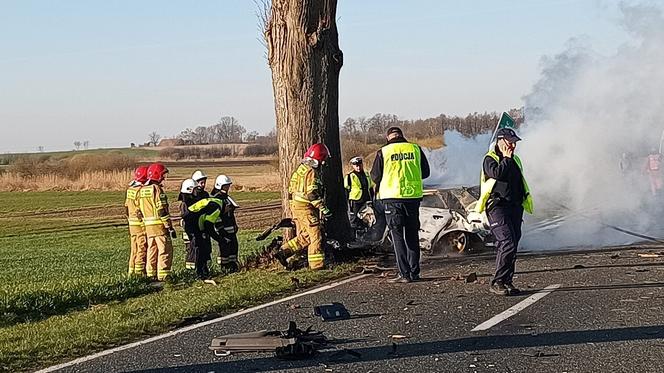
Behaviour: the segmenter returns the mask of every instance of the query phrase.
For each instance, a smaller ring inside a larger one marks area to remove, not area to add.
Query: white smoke
[[[607,227],[611,225],[650,236],[664,237],[664,200],[651,197],[649,190],[649,179],[645,172],[645,158],[650,150],[658,147],[664,124],[664,22],[661,9],[651,5],[628,5],[623,2],[620,6],[621,23],[632,38],[628,44],[620,46],[613,55],[603,56],[597,53],[582,39],[571,39],[562,53],[542,59],[542,76],[525,98],[526,122],[519,132],[524,141],[518,144],[517,152],[524,162],[525,172],[535,198],[535,215],[526,219],[522,247],[529,250],[626,244],[644,240]],[[469,140],[454,132],[446,134],[446,148],[428,154],[432,165],[432,175],[427,184],[444,186],[477,185],[482,158],[487,149],[489,134]],[[634,167],[627,173],[620,172],[619,163],[622,153],[632,153]]]
[[[648,192],[648,177],[645,173],[645,158],[650,150],[659,147],[660,134],[664,128],[664,47],[664,19],[660,8],[648,5],[631,5],[621,4],[622,24],[633,38],[629,44],[621,46],[613,56],[603,57],[579,40],[569,41],[566,51],[552,58],[544,58],[542,78],[525,98],[526,123],[520,132],[524,140],[517,149],[525,164],[525,171],[535,196],[537,219],[552,219],[525,227],[527,232],[522,242],[525,248],[553,248],[566,246],[624,244],[642,240],[608,228],[603,224],[611,224],[637,232],[660,236],[664,229],[660,213],[662,200],[654,199]],[[623,175],[618,165],[623,152],[634,154],[634,170]]]

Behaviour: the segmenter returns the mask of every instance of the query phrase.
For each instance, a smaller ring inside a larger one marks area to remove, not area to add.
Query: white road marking
[[[505,320],[515,315],[552,292],[561,286],[561,284],[553,284],[532,295],[519,303],[499,314],[480,324],[470,331],[480,331],[487,330]]]
[[[103,351],[67,362],[40,370],[34,373],[45,373],[52,372],[69,367],[101,357],[147,344],[193,330],[250,313],[262,309],[298,298],[327,290],[370,276],[370,274],[363,274],[346,279],[341,281],[335,282],[297,294],[242,310],[231,314],[171,331],[167,333],[136,342]]]

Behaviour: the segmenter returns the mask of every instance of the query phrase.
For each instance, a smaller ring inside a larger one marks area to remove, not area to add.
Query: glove
[[[177,234],[175,230],[176,229],[171,228],[169,229],[170,237],[173,239],[177,238]]]

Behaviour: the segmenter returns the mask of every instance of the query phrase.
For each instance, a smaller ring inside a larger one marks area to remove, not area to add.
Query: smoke
[[[651,196],[649,175],[645,172],[646,158],[651,149],[659,148],[660,136],[664,127],[664,31],[664,19],[661,8],[650,5],[631,5],[620,3],[621,24],[632,38],[628,44],[620,46],[612,56],[602,56],[583,38],[569,40],[564,51],[555,56],[543,58],[541,78],[524,98],[526,122],[519,132],[524,141],[518,144],[517,152],[524,162],[525,174],[531,187],[535,202],[535,215],[526,218],[522,247],[528,250],[627,244],[644,240],[612,229],[609,225],[656,237],[664,237],[664,200]],[[432,175],[426,184],[439,186],[477,185],[480,165],[489,140],[489,134],[469,140],[454,132],[446,134],[446,148],[427,154],[432,164]],[[624,153],[632,165],[624,173],[618,166]]]
[[[431,166],[431,176],[425,180],[425,184],[431,186],[437,186],[442,188],[473,185],[479,184],[479,172],[478,165],[481,164],[483,157],[486,154],[491,134],[480,135],[473,138],[468,138],[455,131],[447,131],[445,134],[445,147],[431,152],[426,152],[427,158]]]

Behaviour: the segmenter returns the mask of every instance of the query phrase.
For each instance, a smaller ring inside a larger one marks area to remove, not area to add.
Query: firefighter
[[[229,191],[233,181],[227,175],[219,175],[215,180],[215,185],[211,192],[212,197],[220,199],[224,202],[224,210],[222,218],[222,229],[219,230],[220,240],[218,241],[219,249],[219,255],[217,258],[217,264],[229,273],[233,273],[238,271],[238,259],[239,243],[237,237],[238,228],[234,212],[237,207],[238,207],[229,195]]]
[[[201,199],[210,197],[209,193],[205,189],[208,176],[201,170],[197,170],[193,173],[192,178],[197,184],[199,188],[195,189],[193,194],[197,199]]]
[[[485,211],[490,225],[490,230],[496,241],[496,270],[490,286],[490,292],[500,295],[514,295],[519,293],[519,289],[513,286],[513,278],[517,256],[517,250],[521,234],[521,228],[524,211],[532,215],[533,210],[533,200],[527,183],[523,174],[522,164],[520,158],[514,154],[517,142],[521,140],[511,128],[502,128],[497,131],[495,146],[484,157],[480,180],[480,197],[476,206],[476,212],[481,213]]]
[[[370,175],[377,186],[377,197],[384,206],[386,220],[389,228],[394,247],[399,275],[387,281],[395,283],[407,283],[420,280],[419,213],[420,202],[423,196],[423,179],[429,177],[430,169],[427,160],[419,145],[407,142],[400,127],[390,127],[386,135],[387,143],[377,152]]]
[[[171,222],[170,217],[167,196],[163,189],[162,184],[168,172],[167,168],[161,163],[153,163],[148,168],[146,184],[140,189],[139,196],[139,204],[145,226],[147,239],[147,260],[146,271],[148,277],[162,281],[166,280],[171,271],[173,249],[172,242],[172,238],[176,238],[176,233]]]
[[[195,229],[195,224],[193,224],[188,219],[189,212],[188,207],[192,205],[200,199],[196,198],[194,195],[195,189],[199,187],[197,182],[192,179],[187,179],[182,182],[180,193],[177,199],[181,202],[180,205],[181,225],[184,231],[183,235],[183,239],[185,246],[185,268],[187,269],[194,270],[196,261],[196,249],[192,243],[191,238]]]
[[[331,216],[330,210],[324,205],[323,196],[323,186],[321,181],[320,170],[329,155],[329,150],[324,144],[318,143],[313,145],[307,150],[301,163],[291,177],[289,185],[289,204],[296,227],[296,237],[286,242],[275,256],[283,266],[288,267],[289,259],[307,248],[309,268],[315,270],[324,269],[324,259],[322,233],[320,222],[321,213],[326,219]]]
[[[358,216],[358,213],[364,208],[366,204],[371,202],[373,198],[373,183],[369,173],[364,170],[362,157],[357,156],[350,160],[352,171],[347,174],[344,179],[344,186],[348,200],[350,224],[352,229],[356,232],[366,226]]]
[[[130,183],[126,193],[125,205],[128,222],[130,237],[130,243],[131,245],[128,271],[128,275],[146,276],[146,270],[147,240],[142,216],[139,205],[139,193],[142,186],[147,180],[147,166],[139,166],[134,173],[134,180]]]
[[[646,171],[648,175],[650,180],[650,185],[651,193],[654,197],[658,195],[663,186],[662,175],[661,171],[662,155],[654,148],[652,148],[647,158],[646,167]]]
[[[221,238],[218,232],[222,229],[223,223],[223,216],[225,205],[223,200],[216,198],[204,198],[187,207],[189,211],[188,216],[194,223],[196,227],[193,231],[192,244],[196,251],[196,272],[199,278],[204,280],[210,277],[208,262],[211,258],[211,238],[219,242]]]

